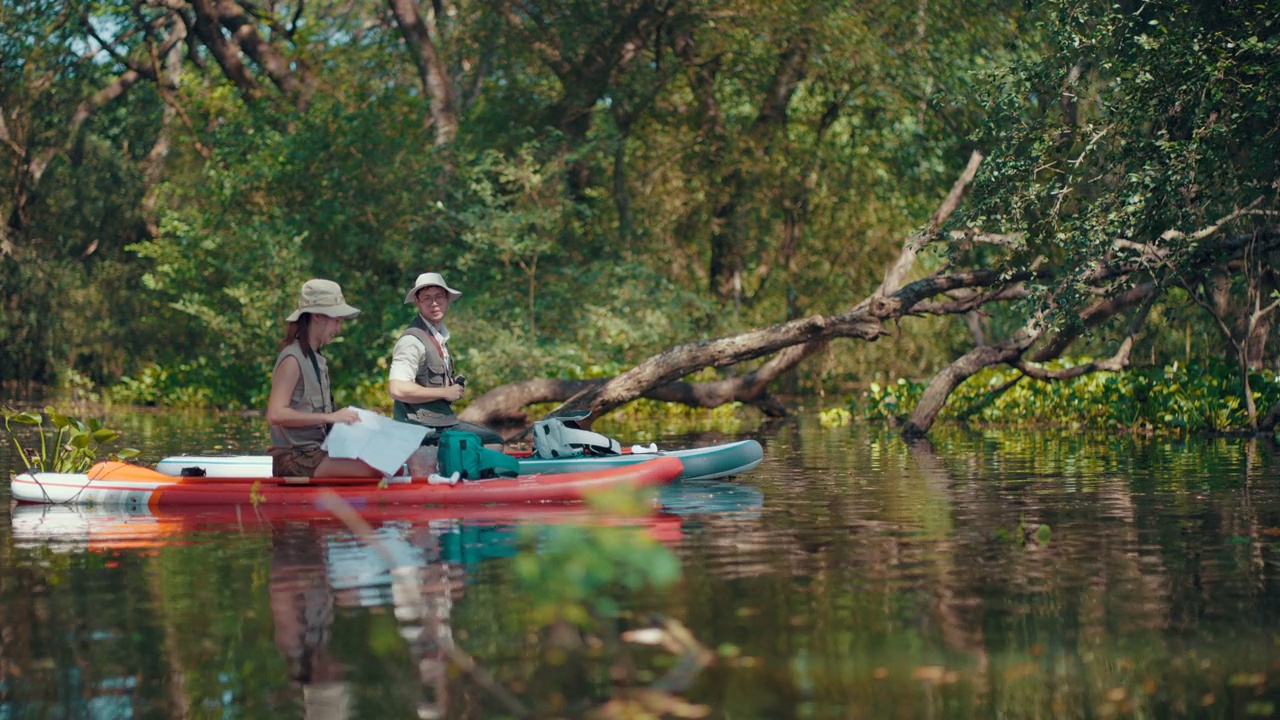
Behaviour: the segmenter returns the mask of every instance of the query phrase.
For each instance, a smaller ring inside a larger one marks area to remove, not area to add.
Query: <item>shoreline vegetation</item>
[[[992,368],[974,375],[954,391],[938,418],[942,424],[974,428],[1031,427],[1042,429],[1102,430],[1136,434],[1225,435],[1272,435],[1273,431],[1250,428],[1235,369],[1222,362],[1191,366],[1178,362],[1163,366],[1134,366],[1121,371],[1102,371],[1059,382],[1045,382],[1007,368]],[[879,423],[899,428],[906,423],[929,384],[929,379],[896,378],[870,382],[838,394],[786,396],[788,414],[815,413],[824,426],[838,427],[857,422]],[[713,408],[693,407],[674,402],[640,399],[609,415],[601,429],[627,428],[637,442],[650,440],[654,435],[712,431],[730,434],[749,432],[770,420],[768,415],[747,404],[732,401]],[[68,407],[95,408],[98,413],[122,406],[133,412],[193,412],[262,417],[262,409],[179,404],[161,398],[150,404],[120,402],[112,391],[84,391],[74,395],[49,387],[27,386],[24,393],[7,384],[9,402],[24,406],[43,406],[45,397]],[[1280,372],[1252,372],[1250,385],[1257,406],[1270,408],[1280,402]],[[384,393],[350,401],[376,412],[390,413]],[[1047,367],[1062,370],[1094,362],[1089,357],[1058,361]],[[556,403],[542,403],[528,407],[530,419],[555,411]],[[503,426],[507,430],[523,427],[516,421]]]

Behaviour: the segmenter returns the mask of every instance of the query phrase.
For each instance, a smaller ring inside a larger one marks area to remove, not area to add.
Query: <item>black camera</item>
[[[454,377],[454,383],[460,386],[465,387],[466,383],[466,377],[462,375],[458,375]]]

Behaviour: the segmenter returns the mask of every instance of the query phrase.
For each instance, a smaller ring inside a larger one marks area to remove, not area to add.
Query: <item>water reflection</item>
[[[685,695],[717,717],[817,718],[1160,717],[1246,718],[1276,716],[1280,693],[1280,464],[1270,443],[1227,438],[1189,440],[1061,433],[942,430],[923,443],[904,444],[891,430],[861,427],[833,429],[804,422],[774,426],[762,437],[767,459],[755,472],[732,480],[664,487],[658,498],[666,508],[646,529],[678,553],[683,577],[669,593],[620,593],[619,628],[632,627],[654,610],[677,619],[720,655]],[[136,715],[294,717],[326,709],[354,718],[406,717],[436,711],[457,719],[510,715],[471,679],[441,672],[438,649],[454,642],[485,662],[498,681],[543,716],[582,717],[614,695],[618,666],[606,641],[569,651],[551,645],[529,616],[530,597],[517,580],[514,524],[573,522],[571,508],[545,518],[504,518],[484,507],[462,518],[439,508],[411,517],[369,517],[393,556],[423,570],[420,586],[437,603],[422,633],[397,621],[386,569],[341,525],[308,517],[136,518],[93,520],[81,532],[20,507],[0,537],[0,683],[0,714],[54,717],[88,698],[131,703]],[[157,429],[150,441],[159,454],[214,444],[222,426],[203,438]]]
[[[758,517],[763,505],[763,492],[751,486],[728,480],[683,480],[660,488],[656,501],[663,511],[683,516],[709,515],[748,518]]]
[[[447,717],[447,681],[445,652],[453,643],[450,615],[455,597],[463,591],[462,571],[443,557],[441,538],[464,528],[455,520],[429,520],[422,524],[398,518],[375,527],[371,538],[377,549],[344,532],[322,532],[318,523],[292,521],[274,525],[271,537],[272,557],[269,590],[276,644],[288,663],[291,680],[301,687],[303,717],[309,720],[345,720],[353,714],[352,690],[345,678],[344,664],[336,658],[330,642],[335,607],[358,608],[395,607],[398,627],[417,669],[423,693],[416,706],[416,717],[426,719]],[[393,592],[393,568],[410,569],[421,594],[423,612],[403,613]]]
[[[488,559],[508,557],[516,553],[519,526],[598,521],[599,517],[580,506],[469,509],[399,508],[365,511],[365,519],[373,523],[372,537],[360,540],[327,512],[302,508],[279,508],[141,512],[61,506],[16,506],[11,511],[9,560],[31,571],[25,578],[46,628],[75,626],[77,613],[50,607],[43,596],[65,596],[53,587],[77,584],[80,607],[125,602],[143,615],[101,613],[60,645],[55,631],[51,647],[15,636],[22,631],[11,611],[0,622],[5,652],[0,653],[0,717],[64,717],[116,718],[156,712],[177,716],[252,712],[254,697],[275,713],[325,720],[410,714],[422,718],[449,717],[449,651],[455,647],[451,617],[455,602],[463,596],[467,571]],[[168,670],[156,676],[137,666],[136,650],[128,649],[124,629],[138,622],[152,623],[164,639],[153,647],[168,655]],[[124,675],[109,674],[106,665],[67,658],[79,636],[94,638],[133,667]],[[252,651],[258,603],[242,593],[247,574],[250,588],[265,585],[268,630],[277,657],[267,660]],[[670,514],[619,522],[641,525],[657,539],[679,539],[680,519]],[[385,665],[381,698],[368,677],[370,643],[392,656],[408,655],[393,668]],[[349,634],[352,616],[372,624],[354,646],[334,640],[344,612]],[[393,573],[411,572],[417,599],[410,613],[393,588]],[[150,592],[140,596],[112,585],[133,569],[150,576]],[[0,603],[10,611],[22,605],[10,576],[0,576]],[[230,587],[209,586],[205,573],[220,574],[218,564],[242,571]],[[267,673],[226,664],[223,652],[267,663]],[[200,607],[192,582],[218,597],[214,607]],[[229,622],[227,647],[208,646],[220,624]],[[227,547],[234,545],[265,560],[265,565]],[[269,687],[292,688],[289,694],[260,693]],[[192,649],[207,650],[204,662],[193,660]],[[151,689],[133,702],[140,682]],[[280,667],[283,685],[273,679],[272,667]],[[9,653],[14,640],[25,652]],[[156,685],[169,686],[157,696]]]
[[[728,707],[754,706],[765,716],[967,717],[1195,712],[1212,717],[1272,714],[1277,690],[1264,680],[1279,669],[1276,575],[1271,568],[1278,499],[1273,450],[1263,444],[1228,442],[1197,444],[1191,453],[1183,442],[989,433],[911,444],[870,433],[851,443],[829,434],[790,435],[775,436],[756,480],[766,497],[760,519],[720,518],[713,531],[690,535],[682,549],[686,567],[717,576],[681,598],[704,637],[741,639],[751,670],[723,673],[712,693]],[[733,597],[734,615],[723,613],[724,597]]]
[[[324,555],[325,541],[314,525],[303,522],[286,522],[272,529],[270,578],[268,587],[275,642],[286,661],[290,680],[300,686],[304,709],[303,716],[309,720],[344,720],[350,716],[351,699],[341,663],[335,656],[330,644],[335,600],[335,589],[330,581],[331,571]]]

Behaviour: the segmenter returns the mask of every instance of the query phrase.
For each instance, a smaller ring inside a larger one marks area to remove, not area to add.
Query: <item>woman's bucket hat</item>
[[[296,310],[286,318],[286,322],[295,322],[305,313],[319,314],[335,318],[346,319],[354,317],[361,311],[345,302],[340,286],[335,282],[323,279],[312,279],[305,282],[302,286]]]

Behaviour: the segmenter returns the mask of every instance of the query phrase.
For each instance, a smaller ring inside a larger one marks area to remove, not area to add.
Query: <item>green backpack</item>
[[[519,475],[519,464],[517,459],[498,451],[485,448],[479,436],[473,433],[459,430],[447,430],[440,435],[438,457],[438,474],[447,477],[458,471],[461,480],[475,480],[502,477],[515,477]]]

